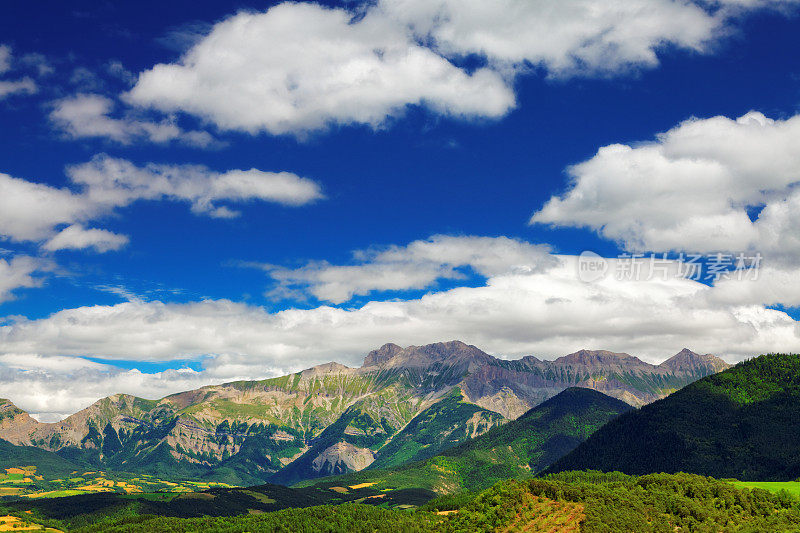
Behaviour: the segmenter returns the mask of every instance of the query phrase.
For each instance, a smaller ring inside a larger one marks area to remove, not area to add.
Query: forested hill
[[[639,474],[654,472],[689,472],[717,477],[767,481],[794,480],[800,475],[800,355],[773,354],[760,356],[715,375],[701,379],[668,397],[622,416],[602,428],[572,452],[555,463],[549,471],[594,469]]]

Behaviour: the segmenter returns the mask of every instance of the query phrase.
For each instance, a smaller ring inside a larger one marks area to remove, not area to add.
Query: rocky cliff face
[[[153,401],[126,395],[112,395],[58,423],[39,423],[6,400],[0,400],[0,437],[16,444],[33,445],[99,468],[149,472],[186,477],[213,477],[239,483],[255,483],[267,480],[289,482],[329,474],[360,470],[379,458],[381,464],[395,464],[415,458],[421,450],[437,450],[472,437],[523,413],[571,386],[592,388],[636,406],[653,401],[701,377],[728,367],[721,359],[684,350],[657,367],[626,354],[584,350],[549,362],[530,357],[514,361],[498,360],[475,347],[456,341],[404,348],[390,343],[368,354],[359,369],[330,363],[278,378],[205,387]],[[445,438],[434,438],[432,432],[403,430],[423,426],[436,419]]]

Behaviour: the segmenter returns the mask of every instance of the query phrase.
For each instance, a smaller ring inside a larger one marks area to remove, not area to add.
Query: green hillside
[[[439,531],[570,531],[614,533],[619,532],[675,532],[684,531],[715,532],[722,531],[733,532],[800,531],[800,502],[786,494],[775,494],[762,490],[739,489],[723,481],[690,474],[654,474],[638,477],[627,476],[619,473],[605,474],[597,472],[568,472],[561,474],[525,481],[512,480],[497,484],[468,502],[457,505],[458,513],[453,514],[439,527]],[[426,508],[434,510],[449,508],[447,500],[431,502]]]
[[[570,388],[531,410],[516,420],[495,428],[478,437],[421,462],[412,463],[396,469],[370,470],[330,479],[325,483],[342,483],[350,485],[360,483],[376,483],[376,488],[420,487],[442,493],[482,489],[506,478],[529,477],[544,469],[557,459],[573,449],[608,421],[631,409],[631,405],[589,389]]]
[[[27,446],[16,446],[4,440],[0,439],[0,470],[4,470],[12,467],[35,466],[37,472],[49,475],[63,475],[82,468],[74,463],[55,454],[35,447]]]
[[[780,481],[795,480],[800,474],[800,355],[762,355],[715,375],[701,379],[668,397],[612,421],[571,453],[554,464],[550,471],[594,469],[605,471],[616,470],[631,474],[683,471],[723,478],[736,478],[748,481]]]

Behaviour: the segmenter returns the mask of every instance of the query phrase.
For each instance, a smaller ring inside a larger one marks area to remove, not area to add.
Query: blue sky
[[[45,227],[0,213],[5,283],[0,278],[0,346],[8,384],[29,383],[33,392],[15,399],[31,411],[64,414],[117,389],[150,397],[207,382],[282,373],[332,359],[357,365],[365,352],[383,342],[416,343],[462,338],[500,356],[555,356],[581,347],[625,350],[651,360],[663,359],[685,346],[738,359],[753,353],[800,345],[793,318],[800,296],[783,288],[797,273],[790,214],[739,230],[728,224],[742,208],[757,214],[765,204],[779,211],[791,203],[799,175],[769,166],[784,157],[792,169],[800,88],[800,23],[794,1],[682,3],[663,0],[642,1],[603,20],[580,19],[588,1],[566,2],[563,14],[532,2],[520,17],[551,22],[515,36],[466,17],[436,22],[419,2],[305,4],[197,2],[51,2],[35,4],[13,0],[2,7],[0,42],[8,58],[0,82],[33,84],[0,96],[0,173],[70,195],[80,206]],[[586,249],[611,259],[624,252],[764,252],[766,271],[757,285],[713,287],[674,279],[671,287],[605,288],[611,322],[598,329],[596,317],[573,291],[598,290],[565,286],[553,259],[575,257]],[[726,177],[695,193],[668,169],[664,174],[625,164],[627,199],[616,194],[614,166],[597,156],[599,148],[620,144],[636,149],[656,145],[670,157],[709,162],[708,170],[687,171],[686,184],[716,180],[716,169],[725,167]],[[381,43],[374,76],[389,79],[389,88],[354,85],[343,68],[335,81],[314,74],[334,60],[314,49],[316,34],[348,41],[354,51]],[[573,327],[545,338],[552,325],[537,311],[518,323],[495,309],[488,291],[505,284],[512,294],[527,294],[531,306],[562,300],[578,307],[561,311]],[[436,306],[427,300],[448,299],[458,308],[466,297],[486,329],[478,331],[466,321],[440,322],[442,310],[374,328],[373,307]],[[289,173],[292,201],[242,189],[206,197],[228,171],[261,171],[248,176],[268,189],[277,172]],[[90,194],[124,194],[105,160],[140,170],[137,197],[99,201]],[[299,102],[282,121],[258,110],[286,102],[259,99],[285,82]],[[244,64],[224,71],[224,81],[191,63],[192,49],[199,64],[239,54]],[[708,193],[699,208],[722,201],[713,230],[682,207]],[[700,132],[690,132],[691,149],[656,136],[694,118]],[[473,44],[476,31],[497,32],[507,41],[501,51]],[[696,310],[659,320],[658,314],[689,294]],[[317,325],[285,339],[268,331],[294,321]],[[734,121],[753,110],[771,121],[756,132]],[[596,196],[592,211],[567,192],[581,182]],[[753,170],[714,144],[753,151]],[[568,202],[536,223],[528,223],[555,195]],[[34,218],[46,219],[53,206],[28,195]],[[423,59],[392,64],[395,43],[401,52],[412,47]],[[531,276],[514,285],[521,266],[547,288],[526,293]],[[188,89],[175,85],[157,64],[194,80]],[[64,399],[88,380],[102,384],[71,402]],[[168,190],[140,192],[167,174],[174,178]],[[235,17],[248,22],[255,33],[225,30]],[[195,342],[180,340],[187,323],[203,330]],[[171,127],[172,140],[157,140],[147,127]],[[559,28],[577,20],[583,35],[561,36]],[[252,326],[229,339],[229,321]],[[515,7],[515,0],[486,4],[498,12]],[[642,316],[641,304],[654,314],[646,323],[628,324]],[[212,216],[220,205],[239,214],[233,217]],[[328,20],[332,13],[352,18],[347,26]],[[569,167],[587,161],[598,164],[570,174]],[[182,179],[191,179],[192,193],[177,192]],[[659,203],[665,214],[649,212],[650,201]],[[427,250],[415,256],[414,241]],[[453,7],[442,0],[441,14]]]

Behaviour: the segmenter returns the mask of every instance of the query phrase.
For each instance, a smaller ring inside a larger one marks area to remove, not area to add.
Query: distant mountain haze
[[[637,407],[650,403],[702,377],[728,367],[720,358],[683,350],[660,365],[652,365],[627,354],[583,350],[548,362],[530,356],[511,361],[499,359],[459,340],[405,348],[389,343],[367,354],[360,369],[329,362],[291,375],[257,381],[242,381],[204,387],[154,400],[119,394],[102,399],[57,423],[40,423],[5,399],[0,402],[0,437],[14,444],[40,447],[73,462],[101,469],[152,473],[156,475],[211,479],[239,484],[251,484],[269,481],[285,483],[361,470],[373,464],[389,467],[424,459],[514,419],[569,387],[588,387]]]

